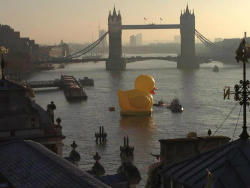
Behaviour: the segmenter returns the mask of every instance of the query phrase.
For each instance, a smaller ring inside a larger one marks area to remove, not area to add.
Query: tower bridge
[[[183,13],[181,13],[180,18],[180,24],[159,24],[137,25],[122,25],[122,18],[119,10],[117,14],[115,7],[113,13],[109,12],[108,22],[109,44],[109,58],[106,62],[106,70],[124,70],[126,67],[126,63],[122,57],[122,30],[139,29],[180,29],[181,41],[181,52],[180,57],[177,63],[177,68],[189,68],[193,69],[195,68],[199,68],[199,64],[196,60],[195,49],[195,17],[194,12],[191,12],[187,6]]]
[[[166,60],[169,59],[173,60],[173,58],[169,57],[144,57],[136,58],[132,57],[126,58],[122,57],[122,30],[143,29],[176,29],[180,30],[181,42],[181,53],[179,57],[174,59],[177,60],[177,68],[183,69],[187,68],[190,69],[194,69],[199,68],[199,63],[196,57],[195,52],[195,36],[206,46],[214,50],[222,50],[199,32],[195,28],[195,17],[194,12],[191,12],[187,6],[185,10],[181,12],[179,24],[164,24],[130,25],[123,25],[121,15],[119,10],[117,14],[115,7],[113,12],[109,11],[108,22],[108,32],[105,33],[97,40],[83,49],[82,49],[67,56],[62,58],[54,58],[47,61],[46,62],[56,63],[69,62],[106,61],[106,70],[126,70],[126,62],[131,62],[139,60],[158,59]],[[108,58],[88,58],[84,58],[80,59],[83,55],[88,53],[101,43],[106,36],[109,35],[109,54]],[[45,63],[43,61],[39,63]]]

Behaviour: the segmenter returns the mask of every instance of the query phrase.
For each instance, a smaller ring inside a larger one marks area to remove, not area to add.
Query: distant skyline
[[[21,33],[21,37],[29,37],[40,44],[52,44],[59,43],[60,41],[81,43],[95,41],[98,37],[98,28],[107,30],[107,22],[109,10],[113,10],[114,4],[116,9],[121,11],[122,19],[123,24],[147,24],[151,23],[160,24],[174,24],[179,23],[179,18],[181,11],[185,9],[187,2],[190,9],[195,11],[196,19],[196,29],[205,36],[213,41],[216,38],[237,38],[242,37],[245,30],[250,37],[250,23],[247,18],[250,18],[250,13],[249,9],[250,5],[250,0],[241,0],[239,3],[234,0],[212,0],[206,2],[199,0],[134,0],[2,0],[0,3],[0,23],[9,25]],[[123,42],[126,43],[129,41],[129,36],[133,34],[142,33],[143,37],[143,41],[147,42],[154,41],[173,41],[175,35],[179,35],[179,30],[133,30],[133,31],[123,31]],[[143,19],[147,17],[147,22]]]

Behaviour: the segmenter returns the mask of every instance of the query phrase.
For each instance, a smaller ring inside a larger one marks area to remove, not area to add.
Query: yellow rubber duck
[[[136,78],[135,83],[135,89],[126,91],[122,91],[120,90],[116,93],[118,93],[119,103],[121,110],[121,115],[151,115],[152,111],[153,101],[153,95],[155,90],[156,90],[154,78],[152,76],[148,75],[141,75]]]

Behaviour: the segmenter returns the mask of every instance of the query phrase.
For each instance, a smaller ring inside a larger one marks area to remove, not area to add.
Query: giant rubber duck
[[[153,77],[149,75],[141,75],[136,78],[135,83],[135,89],[124,91],[119,90],[118,93],[119,103],[121,110],[121,115],[151,115],[152,111],[153,101],[153,96],[151,96],[155,94],[156,87],[155,86],[155,82]]]

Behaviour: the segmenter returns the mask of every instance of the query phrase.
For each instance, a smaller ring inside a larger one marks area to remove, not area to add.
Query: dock
[[[62,87],[61,82],[61,80],[60,79],[56,79],[54,80],[38,81],[33,81],[27,82],[27,86],[33,88],[33,89],[38,88],[46,88],[53,87],[57,87],[61,88]]]
[[[64,75],[62,75],[60,79],[51,80],[39,81],[33,81],[27,82],[27,86],[34,89],[45,88],[52,88],[54,87],[59,88],[63,90],[66,98],[69,99],[87,99],[87,97],[84,87],[83,89],[84,83],[80,83],[74,76]]]
[[[63,86],[61,81],[61,77],[60,79],[49,80],[41,81],[32,81],[26,82],[27,86],[34,89],[45,88],[54,88],[52,87],[62,88]],[[87,77],[82,77],[84,78],[80,78],[78,81],[81,85],[81,86],[85,87],[83,86],[94,86],[94,80]],[[75,76],[74,79],[76,80]]]

